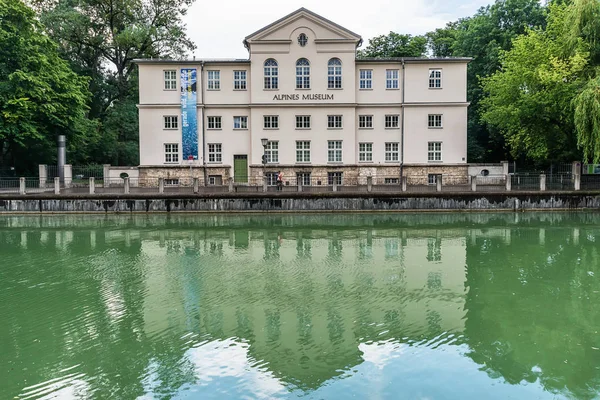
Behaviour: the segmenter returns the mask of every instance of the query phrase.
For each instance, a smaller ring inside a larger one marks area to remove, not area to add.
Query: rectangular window
[[[216,144],[208,144],[208,162],[213,163],[221,163],[222,161],[222,144],[218,143],[214,143]]]
[[[372,70],[368,69],[369,70],[360,70],[359,73],[359,88],[362,89],[371,89],[372,87]]]
[[[399,159],[399,143],[395,142],[387,142],[389,143],[385,143],[385,161],[388,162],[397,162]]]
[[[278,116],[264,116],[264,129],[277,129],[279,128],[278,123]]]
[[[240,71],[234,71],[234,90],[246,90],[246,73],[245,69]]]
[[[311,184],[311,173],[307,172],[300,172],[296,174],[297,184],[297,185],[306,186],[310,186]]]
[[[328,115],[328,128],[342,128],[342,115]]]
[[[362,162],[371,162],[372,160],[372,143],[359,143],[359,161]]]
[[[164,129],[166,130],[170,130],[177,129],[178,127],[178,117],[176,116],[163,116],[164,120]]]
[[[220,90],[220,71],[218,70],[210,70],[208,71],[207,72],[208,76],[207,83],[207,89],[210,90]]]
[[[222,129],[221,116],[209,116],[207,117],[208,121],[208,129]]]
[[[395,69],[390,69],[386,70],[386,89],[397,89],[399,88],[399,84],[398,79],[399,81],[399,70]]]
[[[399,182],[399,178],[384,178],[384,184],[398,184]]]
[[[265,151],[264,153],[266,157],[267,163],[277,163],[279,162],[278,157],[278,141],[268,141],[266,147],[265,146]]]
[[[296,141],[296,162],[299,163],[310,163],[311,159],[310,158],[310,141]]]
[[[395,129],[399,128],[399,116],[397,115],[386,115],[385,118],[385,128],[390,128]]]
[[[328,185],[342,185],[343,179],[343,172],[328,172]]]
[[[167,186],[179,186],[180,182],[179,183],[179,179],[165,179],[164,181],[164,185]]]
[[[164,73],[164,90],[176,90],[177,88],[177,71],[175,70],[165,70]]]
[[[429,72],[429,88],[431,89],[435,89],[442,88],[442,70],[440,69],[430,69]]]
[[[165,159],[165,163],[178,163],[179,161],[179,145],[176,143],[166,143],[164,145]]]
[[[234,129],[247,129],[247,116],[234,116]]]
[[[431,185],[436,185],[438,181],[442,179],[442,175],[440,174],[428,174],[428,184]]]
[[[371,115],[360,115],[359,118],[359,127],[360,129],[364,129],[373,128],[373,116]]]
[[[428,128],[442,128],[442,115],[440,114],[429,114],[428,117]]]
[[[208,184],[212,186],[218,186],[222,185],[222,176],[220,175],[210,175],[208,178]]]
[[[277,179],[278,173],[276,172],[266,172],[265,174],[266,182],[268,186],[275,186],[277,183]]]
[[[310,129],[310,127],[311,117],[307,115],[299,115],[297,116],[296,117],[296,129]]]
[[[428,161],[442,161],[442,142],[428,142]]]
[[[328,162],[333,163],[338,163],[342,162],[342,141],[328,141]]]

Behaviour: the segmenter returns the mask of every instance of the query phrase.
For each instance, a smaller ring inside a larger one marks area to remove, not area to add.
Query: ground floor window
[[[222,185],[222,176],[220,175],[210,175],[208,178],[208,184],[211,185]]]
[[[398,184],[399,182],[399,178],[385,178],[384,181],[385,184]]]
[[[307,172],[301,172],[296,174],[297,180],[297,185],[306,186],[310,186],[311,184],[311,173]]]
[[[164,145],[165,159],[165,163],[178,163],[179,161],[179,145],[176,143],[166,143]]]
[[[328,185],[342,185],[343,179],[343,172],[328,172]]]
[[[266,180],[266,184],[269,186],[274,186],[277,184],[277,180],[278,172],[266,172],[265,175]]]
[[[164,181],[164,185],[167,186],[178,186],[179,184],[179,179],[165,179]]]
[[[428,174],[428,184],[431,185],[436,185],[439,179],[440,182],[442,178],[442,175],[440,174]]]

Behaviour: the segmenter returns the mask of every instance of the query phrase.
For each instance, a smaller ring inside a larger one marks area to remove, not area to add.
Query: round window
[[[488,176],[489,174],[489,170],[485,169],[481,170],[481,175],[484,176]]]
[[[298,42],[302,47],[306,45],[308,41],[308,38],[306,34],[302,33],[301,33],[298,38]]]

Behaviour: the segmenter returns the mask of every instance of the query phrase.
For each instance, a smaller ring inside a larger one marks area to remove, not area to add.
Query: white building
[[[245,37],[244,44],[249,51],[249,59],[211,60],[139,60],[140,178],[159,177],[174,179],[191,176],[208,179],[207,183],[224,182],[232,176],[237,183],[259,183],[265,173],[270,184],[276,171],[282,171],[287,182],[294,185],[298,177],[305,184],[331,184],[335,181],[353,185],[370,174],[380,183],[397,183],[401,174],[431,181],[433,174],[444,174],[467,179],[466,156],[467,128],[466,73],[468,58],[421,58],[357,59],[355,50],[363,42],[360,36],[308,10],[302,8]],[[268,139],[263,149],[262,139]]]

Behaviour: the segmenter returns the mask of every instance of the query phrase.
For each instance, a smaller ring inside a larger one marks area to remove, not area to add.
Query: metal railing
[[[0,178],[0,194],[23,194],[44,193],[69,194],[180,194],[292,192],[323,193],[327,192],[422,193],[444,192],[448,193],[475,192],[544,191],[600,190],[600,175],[537,175],[525,174],[474,176],[434,174],[403,176],[360,176],[347,174],[332,173],[323,175],[317,174],[307,174],[286,178],[281,182],[277,182],[275,176],[244,177],[240,183],[231,178],[224,180],[212,177],[205,181],[202,177],[134,178],[113,178],[99,179],[92,177],[85,179],[66,179],[61,183],[58,178]]]

